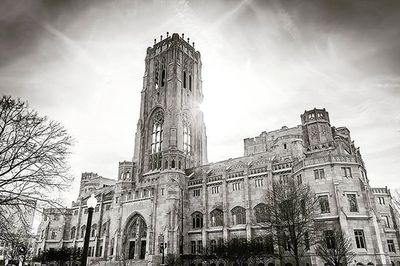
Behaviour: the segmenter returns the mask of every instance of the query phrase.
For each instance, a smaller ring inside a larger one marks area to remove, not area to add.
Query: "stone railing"
[[[354,155],[326,155],[328,156],[324,156],[313,158],[303,159],[293,166],[293,172],[297,172],[299,170],[304,167],[320,164],[329,163],[338,163],[342,162],[353,163],[360,163]]]

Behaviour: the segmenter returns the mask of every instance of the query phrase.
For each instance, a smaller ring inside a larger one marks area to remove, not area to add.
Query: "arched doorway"
[[[130,259],[145,259],[146,251],[146,247],[147,227],[146,223],[143,217],[139,214],[135,214],[129,218],[125,228],[125,237],[124,242],[125,244],[124,249],[125,255],[124,253],[125,258]]]

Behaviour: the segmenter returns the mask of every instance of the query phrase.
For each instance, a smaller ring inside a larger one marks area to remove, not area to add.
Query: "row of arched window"
[[[77,233],[77,229],[74,225],[71,229],[70,232],[70,239],[74,239],[77,237],[83,238],[85,237],[86,229],[86,225],[82,225],[80,228],[80,232],[78,232]],[[91,230],[90,237],[95,237],[96,235],[97,228],[97,224],[93,224],[91,227]],[[106,233],[107,227],[107,223],[104,223],[102,227],[102,232],[101,236],[104,236]],[[80,236],[79,234],[80,233]]]
[[[260,203],[253,208],[255,218],[257,223],[263,223],[269,221],[268,209],[266,203]],[[231,215],[232,225],[241,224],[246,224],[246,208],[239,206],[235,206],[231,211]],[[220,226],[224,226],[224,212],[220,209],[216,208],[210,212],[210,227]],[[194,229],[203,228],[203,215],[200,211],[196,211],[191,215],[192,219],[192,228]]]

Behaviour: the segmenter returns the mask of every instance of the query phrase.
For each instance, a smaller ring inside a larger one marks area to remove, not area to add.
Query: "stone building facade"
[[[90,260],[111,261],[129,260],[159,265],[161,259],[159,245],[165,243],[166,253],[183,254],[197,253],[211,245],[234,238],[250,239],[262,234],[266,229],[259,222],[259,214],[265,202],[265,191],[273,180],[285,180],[293,178],[302,183],[309,183],[324,206],[317,219],[329,225],[337,225],[352,239],[354,250],[357,254],[352,265],[400,265],[398,218],[392,206],[390,191],[386,188],[370,188],[367,173],[359,150],[354,144],[346,127],[333,127],[326,109],[315,109],[304,112],[301,116],[301,125],[262,133],[258,137],[244,139],[244,156],[215,163],[207,163],[207,135],[202,112],[199,107],[203,99],[200,52],[182,35],[168,36],[147,49],[139,118],[136,135],[133,160],[119,163],[118,175],[115,182],[92,174],[83,174],[78,200],[63,210],[47,210],[39,228],[40,239],[36,242],[36,253],[49,248],[73,247],[82,248],[87,216],[86,199],[94,191],[99,203],[94,212],[89,249]],[[310,249],[305,265],[324,265]],[[270,261],[267,265],[279,265],[278,261]],[[284,265],[292,265],[289,258]]]

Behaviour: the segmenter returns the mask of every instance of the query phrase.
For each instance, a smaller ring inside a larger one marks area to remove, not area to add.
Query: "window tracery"
[[[264,203],[258,203],[254,208],[254,210],[257,224],[258,223],[267,222],[270,220],[269,217],[268,208],[266,204]]]
[[[153,120],[152,132],[151,136],[152,138],[151,149],[151,153],[153,154],[158,152],[161,151],[162,137],[162,128],[164,120],[164,116],[162,112],[163,111],[159,111],[154,115]]]
[[[246,212],[244,208],[240,206],[235,206],[231,211],[232,217],[232,221],[233,225],[240,224],[246,224]]]
[[[215,209],[210,212],[211,226],[223,226],[223,211],[219,209]]]

